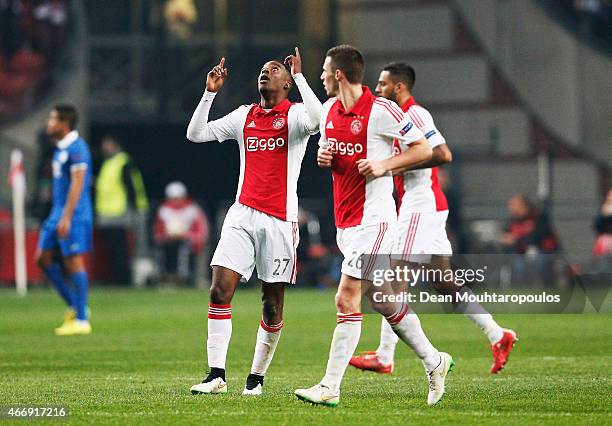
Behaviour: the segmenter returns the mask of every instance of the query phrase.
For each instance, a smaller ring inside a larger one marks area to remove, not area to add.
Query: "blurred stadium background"
[[[318,78],[327,47],[344,42],[360,47],[366,58],[366,83],[374,88],[380,68],[389,61],[404,60],[416,67],[415,98],[431,111],[455,156],[452,164],[445,167],[445,186],[450,205],[449,229],[456,251],[501,250],[498,239],[508,217],[506,203],[513,194],[526,193],[554,226],[565,256],[590,257],[597,234],[592,224],[610,187],[612,164],[612,3],[607,0],[285,0],[281,2],[261,0],[0,0],[2,51],[0,62],[0,176],[8,175],[10,152],[17,147],[24,152],[27,178],[27,253],[30,260],[35,246],[37,228],[48,207],[50,143],[44,135],[45,119],[52,104],[70,102],[80,110],[79,130],[90,144],[98,169],[102,161],[99,145],[106,134],[116,135],[142,174],[149,202],[145,225],[129,226],[130,257],[157,265],[152,229],[156,210],[164,198],[164,188],[170,181],[183,181],[192,197],[205,209],[212,235],[199,262],[196,284],[206,286],[206,258],[215,246],[225,210],[233,201],[238,174],[238,151],[234,143],[198,145],[186,143],[185,128],[203,90],[206,72],[224,55],[231,74],[210,115],[216,119],[238,105],[258,101],[255,78],[262,63],[271,58],[282,58],[298,45],[302,51],[305,75],[322,100],[325,96]],[[303,163],[299,192],[304,210],[301,250],[303,262],[299,283],[308,286],[335,282],[336,264],[329,174],[315,166],[316,141],[314,137]],[[14,275],[9,185],[0,184],[0,282],[13,285]],[[109,250],[104,231],[96,232],[92,276],[96,282],[117,282],[108,274]],[[142,272],[130,280],[155,284],[161,278]],[[30,283],[41,283],[41,276],[29,259]]]

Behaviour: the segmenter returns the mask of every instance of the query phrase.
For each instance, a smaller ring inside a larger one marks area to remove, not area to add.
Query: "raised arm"
[[[220,62],[207,74],[206,89],[189,123],[187,130],[187,139],[193,142],[198,143],[219,140],[209,125],[208,117],[212,103],[217,92],[223,85],[228,75],[228,70],[224,66],[225,62],[225,58],[221,58]]]
[[[285,63],[291,67],[291,74],[299,91],[308,115],[308,123],[306,123],[306,127],[311,133],[315,133],[318,129],[321,115],[322,105],[316,95],[310,87],[302,73],[301,57],[298,48],[295,46],[295,55],[290,55],[285,58]]]

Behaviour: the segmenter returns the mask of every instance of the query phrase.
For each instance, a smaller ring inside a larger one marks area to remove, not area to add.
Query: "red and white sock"
[[[208,364],[210,368],[218,368],[225,369],[226,358],[229,344],[232,332],[231,311],[231,304],[216,304],[210,303],[208,311],[208,331],[207,348]]]
[[[283,321],[275,325],[267,325],[262,318],[261,320],[257,335],[257,339],[255,349],[251,371],[251,373],[263,376],[265,375],[274,355],[276,347],[280,338],[282,329],[284,325]]]
[[[354,353],[360,338],[363,315],[361,313],[343,314],[337,313],[337,325],[334,332],[330,350],[326,373],[321,383],[331,389],[333,393],[338,393],[342,379],[351,357]]]
[[[421,328],[420,320],[415,313],[409,311],[407,304],[403,303],[396,313],[388,317],[387,320],[392,328],[402,341],[409,345],[420,359],[428,372],[436,368],[440,361],[439,352],[430,342]]]
[[[393,363],[396,346],[399,340],[399,338],[393,330],[384,316],[381,321],[381,327],[380,342],[376,352],[378,356],[379,361],[383,364],[389,365],[389,364]]]

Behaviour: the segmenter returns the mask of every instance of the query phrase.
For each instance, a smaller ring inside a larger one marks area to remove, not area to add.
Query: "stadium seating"
[[[453,46],[453,18],[450,10],[445,4],[435,6],[409,9],[393,7],[387,8],[371,8],[357,9],[350,13],[344,13],[340,15],[340,40],[349,40],[357,46],[361,46],[364,54],[371,55],[393,54],[407,50],[407,45],[411,51],[428,50],[451,50]],[[389,28],[403,28],[401,37],[389,37]],[[355,2],[344,2],[348,6]]]
[[[63,30],[63,25],[49,26],[47,21],[34,19],[32,15],[31,3],[30,7],[26,7],[18,14],[6,17],[12,21],[7,22],[21,31],[10,32],[5,36],[10,37],[11,43],[3,43],[3,50],[0,55],[0,124],[5,123],[14,118],[21,112],[28,112],[42,96],[44,91],[48,88],[52,75],[49,64],[61,56],[63,47],[57,34]],[[55,5],[60,6],[61,2]]]
[[[443,129],[453,147],[457,149],[472,152],[482,152],[505,155],[522,155],[529,154],[532,148],[529,138],[530,126],[529,115],[522,109],[515,106],[502,106],[498,107],[479,107],[458,110],[454,108],[438,108],[434,111],[436,120],[440,128]]]
[[[0,64],[0,123],[9,119],[21,111],[32,106],[35,94],[39,92],[44,83],[47,71],[45,61],[42,55],[35,52],[22,49],[11,58],[9,63]]]
[[[409,61],[417,71],[417,83],[415,94],[421,102],[430,105],[438,103],[480,103],[490,101],[490,74],[487,62],[481,55],[458,53],[446,53],[441,56],[437,55],[425,57],[407,52],[399,52],[390,55],[381,60],[370,61],[366,69],[366,78],[368,82],[376,83],[381,67],[391,59]]]
[[[559,160],[554,163],[552,183],[553,222],[565,250],[568,254],[590,253],[594,238],[591,227],[592,218],[598,209],[598,177],[596,171],[588,162],[573,160]],[[463,193],[463,212],[466,220],[498,219],[506,217],[506,202],[511,195],[520,192],[533,195],[537,194],[538,178],[538,163],[534,160],[523,161],[465,162],[461,164],[461,174]]]

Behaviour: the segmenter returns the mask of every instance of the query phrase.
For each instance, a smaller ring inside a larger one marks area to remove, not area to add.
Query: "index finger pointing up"
[[[298,59],[300,56],[300,55],[298,47],[296,45],[295,50],[295,55]]]
[[[225,57],[223,57],[220,59],[219,66],[219,67],[223,68],[224,66],[225,61]]]

